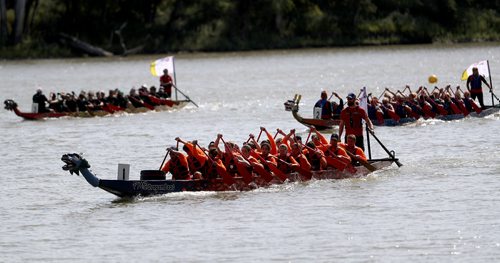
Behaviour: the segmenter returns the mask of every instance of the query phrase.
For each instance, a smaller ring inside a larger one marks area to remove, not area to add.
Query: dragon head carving
[[[67,153],[69,154],[64,154],[61,158],[61,159],[65,164],[62,168],[63,170],[71,172],[70,173],[70,174],[77,173],[75,174],[79,175],[79,169],[88,168],[90,168],[90,166],[86,160],[82,158],[79,154],[73,153]]]
[[[10,111],[14,110],[17,106],[17,103],[15,102],[11,99],[8,99],[4,101],[5,107],[6,110],[10,110]]]

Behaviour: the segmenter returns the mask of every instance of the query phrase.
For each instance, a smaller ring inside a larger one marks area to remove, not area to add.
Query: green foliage
[[[500,1],[458,0],[264,0],[146,0],[140,1],[114,0],[45,0],[39,1],[30,30],[25,30],[24,41],[17,45],[0,47],[0,56],[7,57],[46,56],[67,56],[69,51],[58,43],[59,33],[65,33],[116,53],[123,52],[118,33],[122,36],[127,49],[142,45],[146,46],[143,51],[147,53],[181,51],[220,51],[342,45],[414,43],[480,41],[500,41]],[[12,17],[12,10],[7,12]]]

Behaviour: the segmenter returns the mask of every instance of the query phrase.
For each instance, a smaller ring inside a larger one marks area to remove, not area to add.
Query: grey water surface
[[[215,193],[211,192],[187,193],[123,200],[87,184],[83,178],[62,171],[61,155],[70,152],[83,153],[97,175],[108,180],[116,178],[117,163],[130,163],[132,178],[138,178],[140,170],[159,168],[167,146],[174,145],[176,136],[189,140],[198,139],[202,146],[215,139],[217,133],[223,133],[226,139],[241,142],[264,126],[273,132],[277,127],[286,130],[295,129],[306,137],[308,130],[295,121],[290,112],[285,112],[283,103],[298,93],[302,94],[301,115],[312,117],[312,106],[323,89],[345,95],[365,87],[378,97],[386,86],[396,91],[407,84],[415,89],[420,85],[428,85],[427,77],[432,74],[438,75],[438,85],[466,85],[460,79],[463,70],[472,63],[486,59],[490,61],[493,85],[500,83],[500,46],[495,43],[484,45],[450,45],[402,46],[296,50],[210,54],[180,54],[176,56],[177,86],[200,106],[189,105],[182,110],[90,118],[71,118],[25,121],[5,110],[0,110],[0,262],[232,262],[236,261],[301,262],[498,262],[500,258],[500,116],[496,114],[481,118],[470,118],[454,121],[425,120],[403,127],[376,127],[376,134],[390,150],[394,150],[404,166],[394,166],[361,179],[312,181],[305,183],[292,183],[246,192]],[[127,92],[133,86],[158,85],[158,79],[149,74],[149,63],[162,56],[144,57],[0,61],[0,92],[2,99],[14,98],[22,110],[29,111],[33,93],[38,86],[46,92],[120,89]],[[385,157],[385,152],[372,141],[373,157]],[[491,98],[487,94],[485,101],[491,105]]]

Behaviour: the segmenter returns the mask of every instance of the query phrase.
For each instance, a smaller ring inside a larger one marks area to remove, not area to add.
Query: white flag
[[[150,71],[152,75],[158,77],[163,75],[163,70],[168,68],[169,74],[172,78],[174,84],[176,83],[175,78],[174,56],[170,56],[168,57],[162,58],[155,61],[151,63],[150,67]]]
[[[368,95],[367,97],[366,87],[363,87],[361,91],[362,91],[360,99],[360,107],[364,109],[367,113],[368,111],[367,107],[368,101]]]
[[[478,68],[479,75],[483,75],[485,78],[489,77],[490,74],[489,73],[488,61],[486,60],[471,64],[463,73],[461,79],[462,80],[467,80],[470,75],[472,75],[472,68],[474,67]]]

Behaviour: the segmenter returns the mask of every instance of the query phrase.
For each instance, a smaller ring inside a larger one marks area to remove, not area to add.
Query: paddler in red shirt
[[[163,72],[164,73],[160,78],[160,86],[163,87],[164,87],[164,93],[166,94],[166,98],[170,98],[171,97],[173,81],[171,77],[168,73],[168,69],[164,69]]]
[[[365,110],[358,105],[356,105],[356,97],[353,93],[349,93],[347,97],[347,105],[349,106],[342,110],[340,117],[341,121],[339,125],[339,136],[341,137],[345,128],[346,133],[345,140],[347,140],[347,134],[354,134],[356,137],[356,145],[364,150],[364,146],[363,129],[362,120],[365,120],[366,124],[367,124],[369,129],[373,131],[373,125],[368,116]]]

